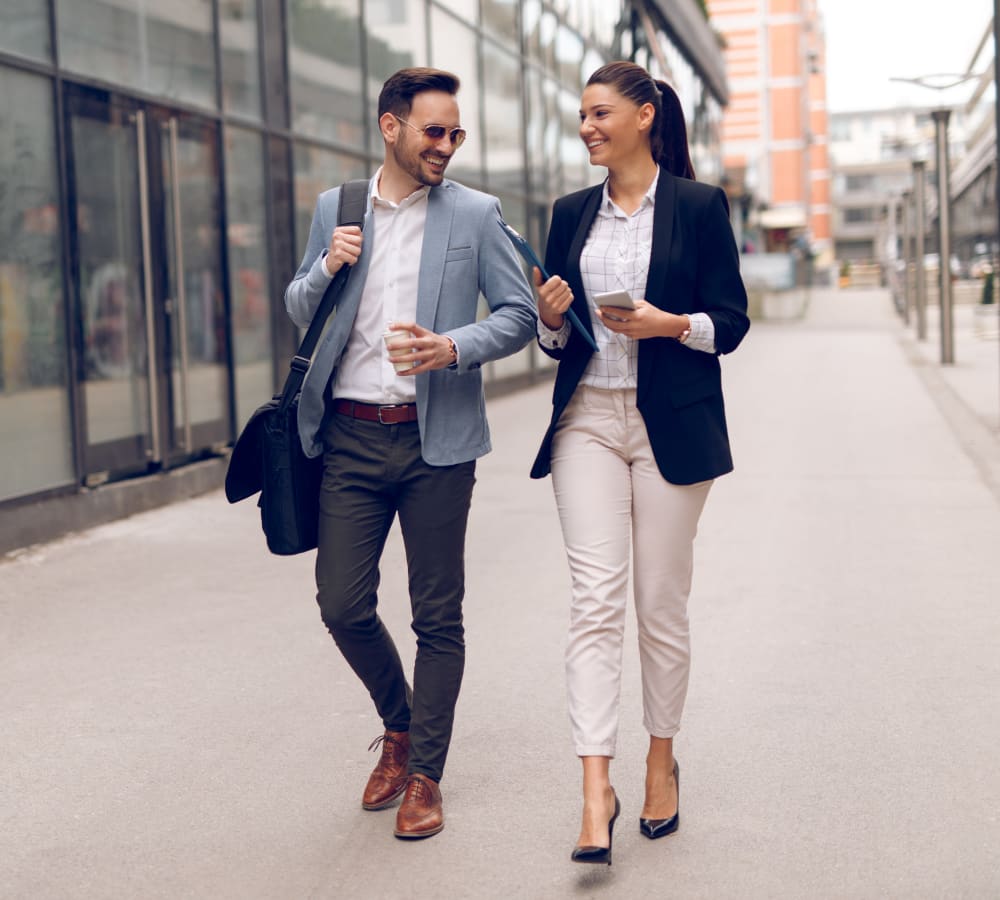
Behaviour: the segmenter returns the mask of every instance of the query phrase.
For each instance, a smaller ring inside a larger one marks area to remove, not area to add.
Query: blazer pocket
[[[472,258],[474,249],[470,246],[447,248],[445,262],[453,262]]]
[[[672,406],[676,408],[681,408],[716,396],[721,395],[721,384],[719,380],[713,377],[699,379],[695,381],[672,385],[669,392]]]

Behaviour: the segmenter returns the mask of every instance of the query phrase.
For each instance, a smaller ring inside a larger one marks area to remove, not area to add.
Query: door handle
[[[167,126],[170,151],[170,170],[173,229],[174,263],[176,275],[176,301],[168,300],[170,314],[176,308],[181,370],[180,385],[183,438],[182,446],[185,451],[190,453],[193,445],[190,411],[189,365],[185,274],[182,213],[179,179],[177,118],[171,117]]]
[[[136,128],[139,183],[140,222],[143,266],[143,286],[145,318],[148,401],[149,406],[151,446],[145,453],[155,463],[162,461],[162,450],[160,428],[159,388],[157,362],[154,300],[153,296],[148,173],[145,112],[139,109],[132,118]]]

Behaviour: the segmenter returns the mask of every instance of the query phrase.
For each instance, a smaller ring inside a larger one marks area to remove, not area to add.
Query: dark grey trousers
[[[386,730],[410,732],[411,755],[408,770],[441,781],[464,667],[464,632],[462,619],[465,535],[475,476],[475,461],[444,467],[431,466],[423,462],[417,422],[386,426],[333,413],[325,426],[324,476],[322,484],[316,576],[321,616],[341,652],[368,690]],[[395,644],[377,613],[380,559],[390,526],[398,513],[406,553],[413,630],[418,638],[412,690],[407,682]]]

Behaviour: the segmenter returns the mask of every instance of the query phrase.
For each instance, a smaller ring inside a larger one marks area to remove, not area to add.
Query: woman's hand
[[[643,339],[653,337],[663,337],[678,338],[689,326],[688,316],[674,314],[664,311],[642,299],[634,301],[636,309],[632,310],[606,306],[597,308],[597,314],[607,330],[636,339]]]
[[[573,294],[567,282],[558,276],[553,276],[543,283],[541,273],[538,267],[533,267],[532,272],[534,282],[538,296],[538,309],[541,320],[547,327],[553,330],[558,330],[562,327],[566,313],[573,301]]]

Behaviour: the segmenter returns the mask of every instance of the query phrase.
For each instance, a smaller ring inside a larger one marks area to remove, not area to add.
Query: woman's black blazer
[[[739,258],[730,222],[725,194],[719,188],[670,175],[661,168],[655,198],[653,237],[645,300],[673,314],[708,313],[714,324],[717,355],[735,350],[749,328],[746,293],[739,271]],[[650,338],[639,341],[637,384],[637,406],[643,418],[657,465],[667,482],[693,485],[733,470],[723,401],[720,366],[716,355],[688,348],[672,338]],[[592,325],[581,277],[580,255],[602,200],[603,184],[562,197],[554,205],[545,261],[547,271],[565,278],[574,294],[573,309],[588,331]],[[551,421],[531,471],[532,478],[546,477],[550,470],[552,440],[560,418],[574,392],[593,351],[579,334],[571,332],[567,345],[562,350],[542,350],[559,360],[554,389]]]

